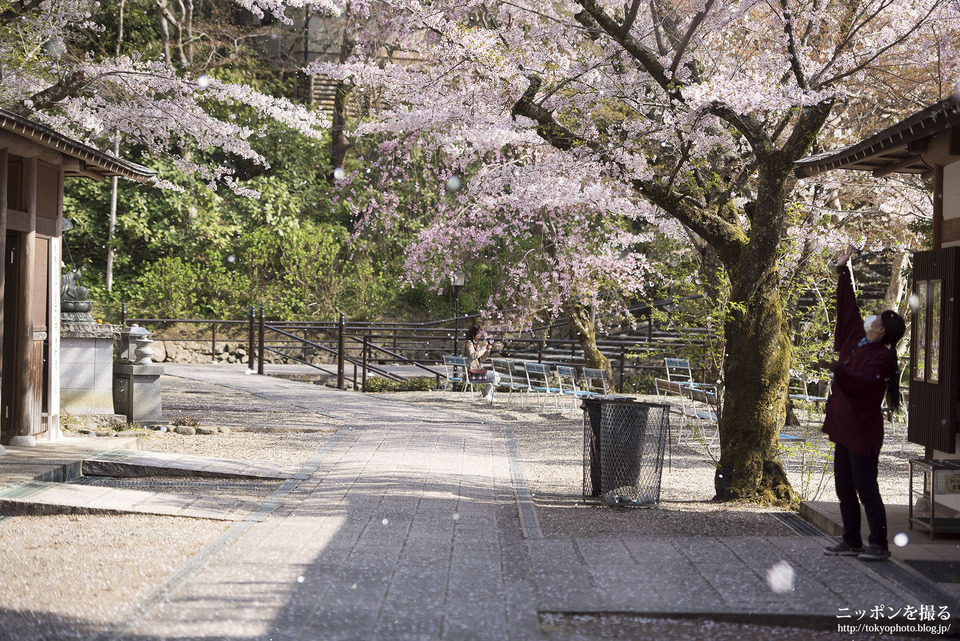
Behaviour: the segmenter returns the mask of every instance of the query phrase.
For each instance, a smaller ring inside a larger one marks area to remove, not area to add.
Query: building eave
[[[858,143],[798,160],[795,164],[795,174],[800,178],[812,177],[835,169],[870,171],[876,178],[894,173],[927,174],[933,169],[923,157],[927,142],[938,133],[960,127],[960,106],[955,96],[951,96]]]
[[[50,128],[0,108],[0,131],[5,131],[20,136],[78,161],[64,165],[65,176],[84,176],[98,178],[109,176],[121,176],[145,184],[155,184],[157,180],[157,171],[138,164],[115,157],[57,132]]]

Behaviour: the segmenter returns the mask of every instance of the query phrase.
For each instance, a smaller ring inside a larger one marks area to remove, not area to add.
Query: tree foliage
[[[506,237],[503,221],[539,211],[567,221],[555,227],[572,237],[569,265],[579,265],[598,246],[581,235],[573,220],[584,213],[583,196],[592,188],[608,190],[600,212],[618,195],[632,201],[640,212],[631,218],[690,241],[710,274],[715,266],[723,270],[723,279],[709,284],[726,302],[724,380],[728,382],[721,425],[721,466],[728,470],[721,497],[790,502],[793,497],[776,452],[792,356],[788,321],[780,288],[787,256],[822,252],[833,236],[816,227],[797,226],[796,205],[821,206],[823,193],[805,193],[793,177],[793,163],[819,145],[833,145],[857,134],[843,123],[864,116],[864,103],[879,113],[900,113],[904,103],[889,90],[898,78],[916,80],[916,99],[936,98],[951,82],[931,86],[920,77],[941,75],[956,55],[949,37],[957,30],[957,5],[946,0],[858,0],[853,2],[669,0],[614,2],[595,0],[549,3],[449,2],[390,2],[400,29],[394,42],[419,55],[407,65],[383,64],[358,57],[339,64],[317,64],[317,70],[384,96],[385,108],[375,121],[356,130],[440,150],[459,174],[474,166],[469,192],[458,200],[473,217],[446,215],[447,240],[460,229],[473,249],[483,247],[475,221],[488,217],[501,224],[494,234]],[[529,171],[543,201],[516,197],[517,209],[502,209],[492,194],[514,196],[513,168]],[[520,299],[530,277],[516,282]],[[531,244],[539,231],[529,228],[524,233]]]

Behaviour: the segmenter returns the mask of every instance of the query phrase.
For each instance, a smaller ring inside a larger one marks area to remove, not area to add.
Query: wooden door
[[[960,266],[960,248],[950,247],[915,254],[912,299],[911,356],[909,376],[909,409],[908,440],[926,447],[930,456],[932,448],[947,453],[955,453],[958,413],[960,374],[960,301],[958,270]]]

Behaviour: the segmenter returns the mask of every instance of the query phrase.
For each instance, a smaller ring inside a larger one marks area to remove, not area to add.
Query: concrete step
[[[245,501],[173,494],[68,483],[57,483],[41,481],[33,481],[0,492],[0,514],[7,516],[69,514],[109,514],[136,513],[234,521],[242,520],[259,506],[259,501]]]
[[[162,476],[171,477],[230,478],[285,480],[291,477],[296,471],[286,471],[259,465],[255,465],[244,462],[134,450],[113,450],[94,455],[82,461],[82,473],[86,476],[104,476],[129,478]]]
[[[201,486],[169,492],[118,487],[122,482],[98,483],[95,477],[109,477],[113,479],[142,479],[149,478],[182,479],[238,480],[280,482],[292,477],[297,470],[283,470],[236,461],[126,449],[90,449],[91,445],[136,447],[136,438],[128,444],[112,439],[75,439],[74,442],[61,442],[58,447],[17,448],[1,459],[0,474],[7,481],[0,484],[0,516],[97,513],[141,513],[232,521],[242,520],[263,501],[212,497]],[[35,461],[44,455],[48,456],[46,464],[38,467]],[[151,484],[142,482],[141,487],[151,488]],[[153,486],[163,485],[154,481]]]

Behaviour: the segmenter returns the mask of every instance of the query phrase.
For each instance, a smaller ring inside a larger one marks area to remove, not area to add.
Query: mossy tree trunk
[[[797,500],[785,474],[778,452],[779,432],[785,423],[792,349],[779,288],[780,280],[777,264],[782,242],[782,231],[786,226],[786,205],[791,177],[792,158],[788,155],[773,153],[758,171],[758,191],[756,200],[745,210],[751,223],[744,243],[730,245],[719,253],[730,279],[730,301],[725,325],[726,355],[724,362],[724,396],[720,427],[721,454],[716,484],[718,500],[748,499],[770,504],[789,504]]]
[[[743,299],[743,306],[732,310],[725,330],[727,354],[724,363],[725,386],[720,427],[721,456],[719,463],[717,490],[717,499],[749,499],[771,504],[786,504],[794,501],[794,496],[780,461],[777,447],[780,429],[784,425],[791,353],[791,345],[784,321],[776,274],[771,272],[758,280],[750,276],[734,279],[733,299]]]
[[[563,306],[563,312],[569,327],[579,343],[584,354],[585,363],[586,367],[606,370],[612,382],[613,378],[610,361],[597,346],[595,325],[589,308],[579,303],[569,302]]]

